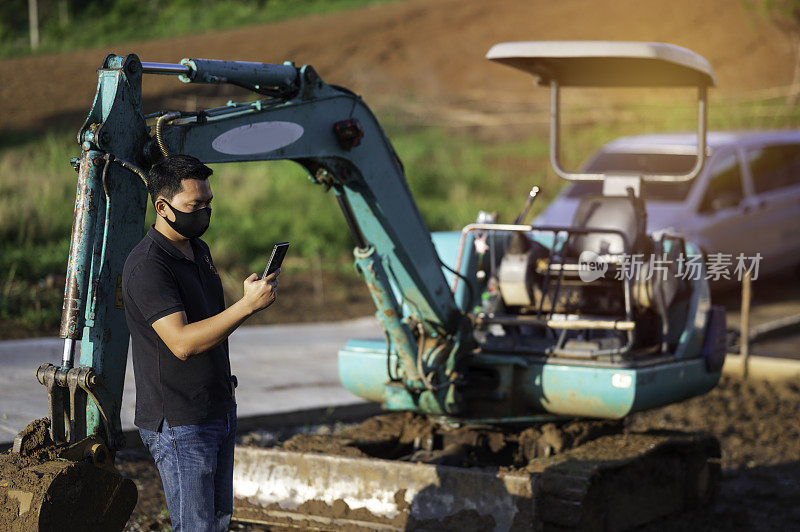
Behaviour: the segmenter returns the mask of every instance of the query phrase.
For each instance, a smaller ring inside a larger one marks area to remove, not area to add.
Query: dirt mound
[[[37,461],[54,460],[59,456],[61,449],[55,445],[50,436],[50,420],[46,418],[40,418],[29,423],[26,427],[19,435],[21,444],[18,449],[19,453],[14,455],[29,461]]]
[[[601,436],[618,432],[622,429],[622,423],[613,421],[576,421],[544,424],[515,430],[492,426],[450,426],[439,423],[434,419],[411,413],[403,412],[374,416],[357,425],[332,434],[297,434],[279,446],[285,450],[331,454],[355,457],[370,457],[465,467],[484,467],[488,466],[515,469],[525,467],[533,459],[561,453]]]
[[[723,452],[722,463],[724,469],[774,465],[800,461],[800,416],[800,383],[790,382],[745,381],[724,376],[719,386],[704,396],[666,407],[633,415],[628,421],[629,428],[634,430],[651,429],[669,429],[703,431],[720,438]]]
[[[613,2],[574,0],[559,2],[519,0],[488,2],[481,0],[422,0],[389,4],[325,16],[303,18],[233,30],[58,54],[0,60],[0,130],[42,128],[61,122],[77,127],[90,106],[97,81],[94,71],[107,53],[137,53],[145,61],[176,62],[184,56],[277,62],[287,60],[312,64],[326,81],[344,85],[364,95],[367,102],[388,101],[409,95],[439,105],[454,100],[471,100],[477,105],[499,107],[504,100],[527,101],[545,94],[532,95],[529,77],[485,61],[484,54],[496,42],[517,40],[576,39],[665,41],[688,47],[707,57],[716,71],[721,92],[767,88],[789,84],[791,77],[792,51],[787,39],[774,27],[746,12],[739,1],[713,0],[698,2],[691,0],[620,0]],[[150,76],[145,79],[145,100],[154,106],[180,102],[180,107],[224,91],[183,85],[170,77]]]

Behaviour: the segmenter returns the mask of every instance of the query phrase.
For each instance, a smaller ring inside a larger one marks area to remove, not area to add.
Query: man
[[[251,315],[270,306],[276,300],[279,271],[262,280],[254,273],[244,280],[244,296],[226,309],[222,286],[207,245],[199,238],[210,224],[212,194],[208,179],[213,171],[194,157],[176,154],[167,156],[149,171],[148,188],[157,215],[155,223],[127,258],[123,272],[123,294],[126,317],[131,334],[136,390],[135,423],[159,470],[174,531],[219,531],[228,529],[232,512],[232,479],[236,418],[233,380],[230,370],[227,337]]]

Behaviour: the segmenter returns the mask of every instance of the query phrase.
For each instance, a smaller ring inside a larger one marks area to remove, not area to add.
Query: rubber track
[[[690,508],[706,504],[712,499],[718,486],[719,472],[720,444],[716,438],[702,434],[652,433],[622,434],[605,437],[561,455],[542,472],[537,495],[537,513],[543,530],[564,531],[568,530],[605,531],[626,530]],[[623,449],[615,457],[615,449]]]

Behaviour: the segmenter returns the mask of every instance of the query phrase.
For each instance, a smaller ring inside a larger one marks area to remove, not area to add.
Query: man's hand
[[[277,271],[262,279],[255,272],[243,281],[244,290],[243,301],[252,314],[268,307],[276,300],[277,294],[278,277],[281,271],[280,267]]]
[[[256,273],[250,275],[244,282],[244,295],[240,300],[218,314],[200,321],[189,323],[185,312],[179,311],[156,320],[152,325],[158,335],[177,358],[183,360],[212,348],[224,340],[251,315],[269,306],[276,300],[277,292],[278,276],[281,270],[279,269],[274,273],[261,280]]]

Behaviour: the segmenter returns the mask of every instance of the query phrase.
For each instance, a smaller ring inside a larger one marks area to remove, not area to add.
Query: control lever
[[[527,214],[535,199],[540,190],[538,186],[533,186],[530,191],[525,204],[521,212],[515,219],[513,223],[514,225],[518,225],[522,223],[527,215]]]

